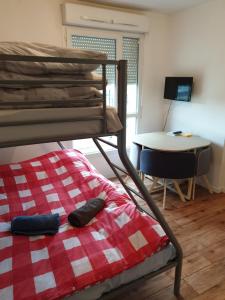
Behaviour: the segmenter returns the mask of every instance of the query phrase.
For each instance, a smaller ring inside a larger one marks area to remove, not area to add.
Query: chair
[[[208,148],[201,149],[197,151],[196,156],[196,165],[195,176],[193,182],[193,187],[192,198],[194,201],[195,196],[196,178],[198,177],[202,177],[206,186],[210,193],[213,193],[213,191],[208,179],[206,175],[209,171],[211,158],[211,149],[210,147],[206,147]]]
[[[172,179],[176,190],[180,197],[182,201],[186,202],[184,195],[181,190],[177,179],[189,179],[194,177],[196,168],[196,157],[194,153],[190,152],[176,152],[158,151],[149,149],[145,149],[141,151],[140,160],[140,171],[150,176],[154,177],[153,186],[159,177],[160,178],[164,179],[164,187],[163,204],[163,208],[165,208],[166,202],[166,197],[167,179]],[[189,191],[191,191],[191,187],[189,187]]]
[[[130,149],[129,154],[129,158],[134,167],[137,171],[139,174],[140,166],[140,155],[142,147],[143,146],[137,145],[139,144],[132,143]],[[129,178],[129,175],[127,175],[124,180],[126,183]]]
[[[132,142],[130,149],[129,158],[133,165],[136,170],[139,170],[140,168],[140,155],[142,147],[140,145],[133,143]]]

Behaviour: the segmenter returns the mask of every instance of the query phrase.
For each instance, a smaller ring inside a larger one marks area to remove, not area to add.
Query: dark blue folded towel
[[[28,235],[38,235],[47,234],[52,235],[58,232],[58,228],[60,224],[59,214],[48,214],[44,215],[24,216],[22,216],[14,217],[11,223],[11,231],[13,234]]]

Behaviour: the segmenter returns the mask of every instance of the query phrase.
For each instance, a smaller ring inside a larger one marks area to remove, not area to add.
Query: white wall
[[[0,1],[0,41],[18,41],[39,42],[53,44],[60,46],[64,45],[63,44],[63,30],[61,18],[60,3],[64,1],[60,0],[9,0],[5,1]]]
[[[191,103],[173,102],[167,128],[169,130],[180,130],[189,131],[211,140],[213,144],[213,162],[210,174],[210,178],[216,191],[225,190],[225,163],[224,159],[225,121],[225,40],[224,32],[225,24],[224,11],[225,13],[225,0],[211,0],[209,2],[175,14],[170,17],[170,25],[169,29],[170,35],[169,43],[170,51],[170,55],[169,59],[170,65],[170,73],[164,75],[175,75],[180,76],[185,75],[194,77],[194,90]]]
[[[169,17],[165,15],[156,13],[148,12],[149,20],[149,26],[150,30],[148,34],[145,35],[144,43],[142,68],[143,76],[140,81],[142,90],[142,114],[139,126],[139,131],[140,133],[144,132],[157,131],[161,130],[163,125],[162,124],[163,120],[162,116],[163,102],[164,75],[168,70],[169,65],[168,62],[168,27]]]
[[[54,0],[55,1],[37,0],[8,0],[6,1],[0,1],[0,41],[21,41],[51,43],[59,46],[63,46],[63,28],[61,25],[60,1]],[[34,156],[39,155],[52,150],[58,149],[58,146],[55,144],[35,145],[23,147],[8,148],[0,150],[0,163],[6,163],[30,158]]]
[[[8,0],[6,1],[0,1],[0,41],[22,41],[47,43],[61,46],[65,45],[65,29],[62,25],[60,4],[66,0]],[[142,79],[143,83],[143,112],[139,126],[139,132],[145,132],[155,130],[160,130],[162,121],[161,112],[162,103],[160,100],[162,97],[162,71],[165,66],[166,60],[165,56],[167,24],[167,17],[163,15],[151,13],[149,14],[150,26],[150,33],[145,37],[143,59],[141,69],[143,73]],[[30,146],[4,149],[0,150],[0,163],[15,161],[28,158],[58,148],[55,144],[45,144],[47,145]],[[112,176],[112,173],[109,173],[103,161],[98,159],[94,155],[89,158],[106,176]]]

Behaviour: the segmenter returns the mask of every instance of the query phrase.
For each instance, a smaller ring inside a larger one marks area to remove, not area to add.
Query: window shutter
[[[116,39],[100,38],[88,36],[82,36],[72,35],[72,47],[77,48],[88,50],[91,50],[105,53],[106,54],[108,59],[115,60],[116,58]],[[108,83],[115,83],[115,74],[116,74],[115,70],[115,66],[111,65],[108,65],[106,69],[106,75]],[[101,74],[101,67],[100,67],[95,71],[99,74]]]
[[[136,38],[123,37],[123,59],[127,60],[128,62],[128,71],[127,76],[128,84],[137,84],[138,80],[138,69],[139,49],[139,40]]]

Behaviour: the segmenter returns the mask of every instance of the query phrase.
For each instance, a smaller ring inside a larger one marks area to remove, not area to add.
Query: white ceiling
[[[184,9],[200,4],[210,0],[97,0],[92,2],[103,3],[122,6],[127,7],[140,9],[149,10],[156,10],[165,13],[170,13]]]

